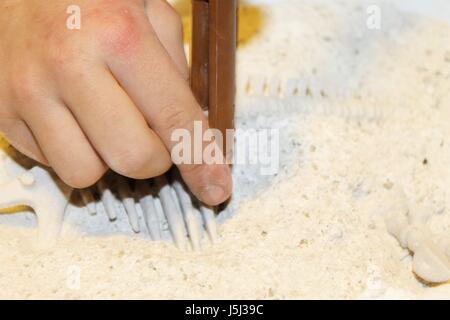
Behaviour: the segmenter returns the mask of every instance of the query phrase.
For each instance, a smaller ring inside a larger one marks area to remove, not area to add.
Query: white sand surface
[[[428,285],[413,274],[411,255],[386,231],[385,218],[401,199],[396,191],[401,188],[410,204],[422,214],[435,239],[450,240],[450,25],[444,21],[394,8],[395,1],[370,1],[383,9],[381,30],[369,30],[366,25],[368,2],[353,0],[327,1],[279,0],[275,5],[270,1],[248,1],[241,14],[241,24],[258,21],[257,28],[246,27],[239,51],[239,74],[237,124],[239,128],[278,128],[280,132],[280,172],[274,176],[261,176],[255,166],[234,166],[235,194],[231,207],[233,212],[221,225],[219,242],[198,252],[181,252],[169,243],[154,243],[143,237],[133,237],[121,219],[107,233],[102,226],[110,224],[104,216],[93,217],[74,209],[68,217],[61,241],[55,248],[46,252],[36,252],[31,245],[37,236],[31,213],[0,217],[0,298],[248,298],[253,299],[330,298],[361,299],[394,298],[450,298],[450,284]],[[448,11],[450,4],[443,4]]]

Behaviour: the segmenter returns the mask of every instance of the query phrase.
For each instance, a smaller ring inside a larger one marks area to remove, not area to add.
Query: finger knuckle
[[[141,31],[139,19],[133,10],[117,10],[111,14],[110,20],[104,23],[100,26],[100,30],[98,34],[100,42],[104,49],[109,53],[120,56],[124,55],[128,56],[134,52],[140,43],[141,35]]]
[[[67,170],[59,174],[60,178],[67,184],[72,187],[77,189],[81,189],[89,187],[95,184],[103,175],[105,172],[95,167],[83,166],[83,168],[78,167],[70,170]]]
[[[160,115],[162,130],[171,132],[176,129],[185,128],[190,126],[192,121],[190,119],[192,118],[188,113],[186,109],[174,103],[170,103],[160,108]]]
[[[127,146],[126,148],[119,149],[113,153],[108,161],[108,163],[111,169],[120,174],[127,177],[139,179],[140,178],[150,178],[146,176],[148,174],[150,166],[152,165],[153,152],[150,149]]]

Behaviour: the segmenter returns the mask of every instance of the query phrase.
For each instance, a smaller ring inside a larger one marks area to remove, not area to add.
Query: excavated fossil
[[[448,241],[434,241],[434,237],[430,230],[426,227],[426,215],[422,214],[417,208],[409,203],[403,191],[397,190],[396,204],[386,216],[386,223],[389,233],[397,239],[402,247],[411,251],[413,255],[413,271],[421,278],[432,283],[440,283],[450,281],[450,243]]]
[[[207,233],[212,243],[217,239],[216,222],[216,215],[214,210],[197,202],[187,190],[179,177],[174,174],[170,177],[162,176],[148,181],[135,181],[113,174],[108,175],[98,182],[95,187],[76,191],[66,185],[50,170],[33,164],[30,160],[24,159],[11,148],[5,148],[1,151],[0,168],[0,209],[8,209],[20,206],[26,206],[33,209],[38,219],[38,240],[39,247],[47,248],[55,244],[59,236],[64,221],[64,217],[72,194],[78,192],[88,213],[93,214],[105,211],[110,221],[116,220],[121,206],[126,212],[130,226],[135,233],[147,231],[152,240],[163,240],[163,231],[161,226],[167,224],[170,231],[170,237],[179,248],[184,250],[191,247],[195,250],[200,248],[203,235]],[[141,230],[139,223],[139,215],[142,215],[147,230]]]

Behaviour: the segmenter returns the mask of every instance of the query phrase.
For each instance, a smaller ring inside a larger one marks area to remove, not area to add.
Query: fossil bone
[[[38,218],[39,227],[38,232],[38,243],[40,247],[46,248],[55,244],[61,230],[64,215],[72,190],[72,189],[62,183],[48,171],[40,167],[35,167],[28,171],[23,173],[0,187],[0,208],[5,209],[24,205],[33,208]]]
[[[419,277],[426,281],[434,283],[440,283],[450,281],[450,254],[446,253],[446,248],[449,244],[433,242],[433,236],[426,226],[426,221],[421,220],[420,216],[408,202],[402,189],[397,191],[398,196],[397,199],[398,203],[386,217],[387,231],[397,239],[402,247],[409,250],[413,253],[413,270]]]
[[[132,230],[136,233],[143,232],[144,224],[151,239],[157,241],[165,239],[164,232],[164,225],[168,225],[170,232],[170,237],[179,248],[184,250],[191,246],[195,251],[201,247],[202,236],[207,233],[213,242],[217,237],[216,217],[213,210],[198,204],[193,198],[177,175],[172,179],[162,176],[150,181],[134,181],[117,175],[109,174],[100,180],[94,188],[76,190],[88,214],[93,215],[104,211],[110,221],[115,221],[122,212],[126,214]],[[62,228],[64,216],[74,189],[64,184],[52,171],[40,167],[24,166],[18,162],[22,157],[11,149],[6,150],[0,149],[0,209],[7,209],[19,206],[27,206],[33,209],[38,219],[39,247],[47,248],[55,244]],[[144,222],[141,227],[141,217]]]

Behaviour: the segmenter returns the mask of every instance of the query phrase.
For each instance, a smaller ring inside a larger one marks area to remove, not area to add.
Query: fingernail
[[[210,205],[217,205],[222,203],[227,199],[227,195],[225,191],[221,186],[217,185],[209,185],[205,187],[201,193],[201,200],[206,203]]]

